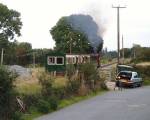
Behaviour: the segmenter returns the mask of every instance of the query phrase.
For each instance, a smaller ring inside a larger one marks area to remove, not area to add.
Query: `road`
[[[129,89],[125,89],[122,91],[111,91],[95,97],[88,100],[83,101],[72,105],[66,108],[62,109],[58,111],[41,117],[34,120],[150,120],[150,87],[142,87],[140,88]]]

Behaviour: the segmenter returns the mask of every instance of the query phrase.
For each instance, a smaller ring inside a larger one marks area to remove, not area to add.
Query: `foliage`
[[[30,43],[26,42],[19,42],[15,40],[16,41],[10,42],[9,41],[8,46],[4,51],[4,64],[10,65],[14,65],[15,64],[25,66],[29,66],[29,65],[33,67],[33,60],[35,57],[35,65],[38,66],[44,66],[45,64],[45,55],[51,52],[53,50],[49,49],[32,49],[32,45]]]
[[[24,114],[22,113],[17,111],[13,114],[12,119],[13,120],[24,120],[22,116]]]
[[[26,106],[26,110],[29,110],[31,108],[29,107],[36,106],[37,106],[38,100],[42,98],[43,97],[39,94],[29,94],[31,95],[27,94],[23,94],[21,95],[24,102]]]
[[[91,88],[93,88],[94,84],[95,86],[96,81],[100,80],[100,77],[98,72],[95,66],[93,65],[95,64],[89,63],[84,63],[86,64],[82,64],[79,69],[80,73],[82,73],[84,77],[83,80],[84,78],[85,84],[86,84]]]
[[[150,76],[149,78],[145,78],[144,81],[144,83],[142,84],[146,85],[150,85]]]
[[[49,98],[48,101],[50,105],[50,109],[53,110],[57,110],[58,106],[58,100],[57,96],[53,96]]]
[[[8,7],[0,3],[0,44],[1,42],[0,46],[1,44],[0,48],[5,47],[7,44],[9,39],[13,39],[15,35],[21,36],[19,35],[21,35],[20,30],[22,26],[22,23],[20,19],[20,13],[14,10],[7,9],[9,8]]]
[[[142,66],[138,65],[140,66],[134,66],[135,70],[138,71],[138,72],[144,81],[144,85],[150,85],[150,65],[146,66]]]
[[[76,70],[74,67],[74,65],[68,65],[68,66],[67,70],[71,72],[66,74],[67,75],[69,75],[71,80],[71,85],[69,81],[67,85],[66,83],[65,86],[57,86],[53,85],[55,79],[49,73],[45,72],[41,72],[39,76],[40,83],[42,86],[41,93],[43,94],[36,94],[38,93],[32,95],[28,94],[24,96],[23,95],[23,100],[27,107],[27,112],[28,112],[32,115],[28,115],[23,118],[28,119],[30,120],[33,116],[38,116],[45,113],[54,111],[65,106],[69,105],[84,99],[89,98],[89,97],[90,96],[94,96],[96,94],[95,91],[100,89],[95,89],[93,94],[93,89],[90,89],[90,92],[87,92],[89,93],[84,95],[89,95],[83,97],[78,94],[80,85],[81,87],[80,78],[76,77]],[[94,83],[96,87],[96,85],[99,80],[96,77]],[[96,70],[97,69],[93,66],[95,65],[91,65],[88,69],[92,66],[95,68],[91,68]],[[97,76],[98,72],[94,73],[94,76]],[[93,72],[85,72],[88,73],[88,74]],[[79,66],[78,65],[79,70],[81,70]],[[75,96],[79,96],[80,97],[75,97]],[[98,84],[99,86],[101,85],[99,84]],[[91,84],[92,86],[92,83]]]
[[[121,54],[121,58],[122,56],[122,52],[124,49],[124,57],[127,58],[132,58],[132,61],[130,62],[138,63],[139,62],[150,61],[150,56],[149,58],[150,54],[150,48],[148,47],[142,47],[139,45],[135,45],[131,48],[125,48],[122,50],[120,50]]]
[[[65,89],[66,95],[65,97],[69,97],[73,95],[77,95],[78,93],[78,92],[80,85],[80,81],[79,81],[75,79],[70,80],[72,81],[68,81],[68,83]]]
[[[53,87],[53,94],[52,98],[53,96],[52,100],[54,97],[54,99],[59,100],[64,99],[66,96],[66,90],[65,86],[60,86],[62,87]]]
[[[43,96],[47,97],[48,96],[52,96],[53,95],[53,91],[52,84],[54,80],[50,75],[46,74],[46,72],[42,72],[39,76],[39,83],[40,83],[42,87],[42,91],[41,91]]]
[[[40,99],[38,102],[37,108],[38,106],[38,111],[44,113],[48,113],[49,112],[49,108],[50,106],[49,102],[44,100],[45,99]]]
[[[73,96],[69,98],[61,100],[59,104],[59,108],[63,108],[70,105],[78,102],[83,100],[88,99],[92,97],[103,93],[105,91],[95,91],[97,92],[92,92],[85,96]]]
[[[146,76],[150,77],[150,65],[146,66],[142,66],[138,65],[140,66],[134,66],[134,69],[139,72],[142,76],[142,77],[146,77]]]
[[[137,54],[137,58],[136,56],[137,61],[150,61],[150,56],[149,58],[150,54],[150,48],[141,48],[139,54]]]
[[[44,48],[46,49],[32,49],[32,56],[34,53],[35,57],[35,64],[42,66],[46,65],[45,64],[45,58],[46,54],[47,54],[53,51],[52,49],[48,49]]]
[[[117,58],[117,52],[116,51],[112,51],[106,52],[103,50],[101,54],[103,55],[101,55],[103,59],[104,58],[108,58],[106,59],[110,58],[109,59]]]
[[[123,57],[123,54],[122,54],[124,50],[124,58],[130,58],[132,54],[132,50],[129,48],[123,48],[125,49],[121,49],[120,52],[121,57]]]
[[[68,64],[66,67],[66,74],[69,80],[71,80],[71,78],[75,73],[76,72],[75,68],[73,64]]]
[[[50,32],[52,35],[52,36],[56,43],[56,48],[54,48],[58,51],[60,51],[60,50],[65,53],[71,53],[69,52],[76,53],[90,53],[92,50],[93,49],[88,41],[88,40],[87,36],[79,31],[73,29],[71,25],[67,20],[67,17],[63,17],[57,22],[56,26],[53,27]]]
[[[4,54],[4,64],[14,64],[12,65],[17,64],[22,65],[26,65],[32,62],[33,60],[32,61],[33,57],[33,54],[31,53],[32,49],[32,45],[30,43],[24,42],[20,42],[19,44],[19,42],[15,40],[14,42],[10,42],[8,43],[8,47],[3,51],[5,51]]]
[[[18,44],[16,48],[16,54],[19,66],[20,65],[25,65],[29,62],[27,61],[31,61],[33,55],[28,53],[32,50],[32,47],[30,43],[24,42],[22,42]]]
[[[66,89],[67,94],[70,94],[68,95],[72,94],[76,94],[80,86],[80,81],[77,81],[75,78],[76,70],[74,65],[73,64],[69,64],[68,66],[67,64],[66,70],[66,74],[68,79],[68,83]]]
[[[17,107],[16,106],[16,98],[15,100],[16,93],[14,89],[13,83],[15,79],[15,76],[5,68],[2,66],[0,66],[0,96],[1,94],[0,101],[0,118],[4,120],[6,120],[11,119],[14,112],[15,112]]]

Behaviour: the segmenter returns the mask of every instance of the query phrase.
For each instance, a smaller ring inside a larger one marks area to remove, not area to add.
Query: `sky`
[[[138,44],[144,47],[150,47],[150,16],[148,12],[150,11],[150,0],[0,0],[0,3],[7,5],[7,8],[16,10],[21,13],[21,20],[23,24],[21,31],[22,35],[21,37],[17,38],[18,41],[23,42],[27,42],[31,43],[33,48],[52,48],[56,45],[50,34],[49,30],[54,26],[55,26],[59,19],[64,16],[68,16],[74,14],[87,14],[92,16],[94,20],[98,25],[100,30],[104,32],[100,33],[104,41],[104,48],[107,48],[109,50],[117,50],[117,14],[116,9],[113,9],[112,6],[125,6],[126,8],[120,10],[120,40],[123,34],[124,44],[124,48],[131,48],[134,44]]]

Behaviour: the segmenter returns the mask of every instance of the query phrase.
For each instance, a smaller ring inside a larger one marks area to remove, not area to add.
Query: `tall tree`
[[[0,3],[0,37],[6,40],[13,39],[15,35],[21,36],[19,35],[21,35],[20,30],[22,26],[22,23],[20,19],[20,13],[14,10],[8,9],[8,7]]]
[[[73,28],[69,22],[67,21],[67,17],[63,17],[57,22],[56,26],[53,27],[50,31],[50,32],[52,35],[52,36],[56,43],[56,45],[55,49],[62,52],[69,53],[90,53],[92,51],[92,47],[89,41],[88,40],[87,36],[83,33],[74,29]]]
[[[31,53],[32,49],[32,45],[29,43],[25,42],[21,42],[20,44],[19,42],[16,48],[16,55],[18,60],[18,64],[22,65],[26,65],[29,64],[29,60],[31,63],[32,59],[32,54]]]
[[[1,57],[1,65],[3,62],[3,48],[6,48],[8,46],[9,40],[15,39],[14,38],[16,35],[19,36],[21,35],[20,30],[22,26],[22,23],[20,19],[20,13],[14,10],[8,9],[8,7],[0,3],[0,50],[2,50]]]

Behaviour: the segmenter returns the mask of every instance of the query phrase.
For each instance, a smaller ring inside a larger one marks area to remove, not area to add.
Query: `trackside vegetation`
[[[21,91],[18,89],[23,89],[21,88],[17,88],[16,83],[16,79],[17,75],[16,74],[9,71],[6,67],[0,66],[0,95],[1,93],[0,102],[0,117],[4,120],[31,120],[36,117],[55,111],[64,107],[85,99],[89,98],[98,94],[104,91],[106,91],[105,90],[102,85],[104,81],[99,76],[99,74],[96,69],[97,69],[93,64],[89,63],[87,64],[79,65],[78,68],[78,74],[77,71],[73,65],[68,65],[67,68],[65,79],[66,79],[65,84],[60,85],[56,85],[55,81],[57,78],[49,73],[44,71],[39,73],[38,74],[38,86],[42,86],[40,87],[36,87],[38,88],[38,92],[33,92],[29,93],[29,91]],[[20,99],[25,107],[25,110],[22,110],[20,104],[19,105],[16,98],[20,98]],[[32,92],[32,87],[30,87],[30,88]]]

